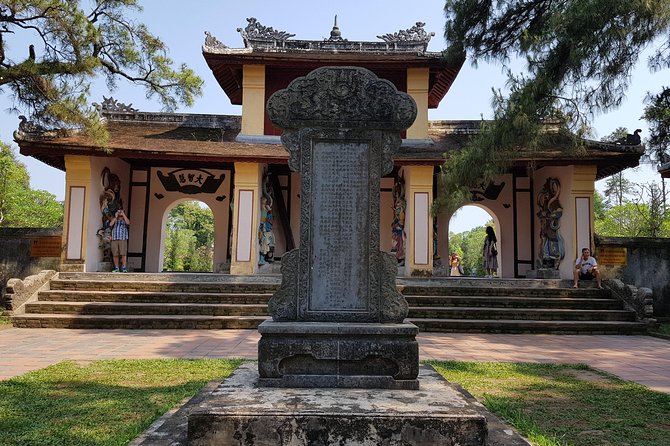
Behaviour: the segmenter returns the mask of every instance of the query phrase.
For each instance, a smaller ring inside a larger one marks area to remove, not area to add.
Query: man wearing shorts
[[[127,272],[126,262],[127,260],[127,245],[130,221],[129,220],[122,209],[118,209],[110,222],[110,226],[112,231],[111,248],[114,267],[113,272]]]
[[[576,260],[574,274],[574,283],[573,288],[578,288],[579,280],[590,280],[595,279],[597,283],[597,288],[602,289],[603,288],[601,282],[601,276],[597,267],[597,263],[595,258],[591,256],[590,248],[583,248],[581,257]]]

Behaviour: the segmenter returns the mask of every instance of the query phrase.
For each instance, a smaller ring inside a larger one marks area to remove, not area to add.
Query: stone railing
[[[623,302],[626,308],[635,311],[638,320],[650,324],[655,324],[656,320],[653,314],[653,293],[651,289],[644,287],[638,288],[632,285],[624,284],[620,279],[612,279],[604,281],[604,284],[611,292],[614,297]]]
[[[8,280],[6,288],[6,293],[2,302],[2,307],[12,314],[19,314],[23,313],[25,304],[29,302],[37,300],[37,292],[43,289],[48,289],[50,280],[58,273],[52,270],[44,270],[37,274],[29,276],[22,280],[17,278],[13,278]]]

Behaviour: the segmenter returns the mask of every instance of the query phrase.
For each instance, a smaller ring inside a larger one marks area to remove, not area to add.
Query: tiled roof
[[[64,170],[63,156],[67,154],[82,154],[119,157],[131,162],[137,160],[153,163],[164,161],[203,163],[224,163],[249,161],[282,164],[286,163],[288,156],[278,137],[246,137],[239,135],[241,120],[239,116],[234,116],[105,111],[110,135],[109,149],[112,153],[106,153],[96,146],[86,137],[77,133],[55,135],[17,132],[15,136],[23,154],[33,156],[49,164]],[[596,164],[598,168],[598,178],[603,178],[626,168],[637,166],[642,152],[642,146],[629,146],[588,141],[581,152],[575,152],[567,141],[557,137],[552,145],[540,151],[530,152],[519,149],[516,164],[523,165],[533,159],[537,167],[545,165]],[[395,157],[396,164],[425,164],[440,165],[444,160],[444,154],[464,147],[472,136],[478,133],[481,121],[434,121],[429,123],[429,140],[405,140]]]

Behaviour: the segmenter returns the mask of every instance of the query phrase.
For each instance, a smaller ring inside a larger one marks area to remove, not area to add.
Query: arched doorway
[[[161,243],[160,270],[166,272],[213,272],[214,236],[214,216],[212,211],[204,202],[193,200],[184,199],[176,201],[164,213],[162,226]]]
[[[451,215],[448,221],[448,235],[441,231],[441,237],[447,239],[447,243],[442,245],[441,255],[444,260],[444,264],[449,267],[449,254],[454,252],[460,257],[464,275],[472,277],[484,277],[486,273],[484,266],[482,251],[484,241],[486,234],[485,229],[487,225],[494,227],[498,240],[498,261],[499,267],[497,273],[500,277],[500,259],[501,243],[498,219],[489,209],[481,205],[468,204],[463,206]]]

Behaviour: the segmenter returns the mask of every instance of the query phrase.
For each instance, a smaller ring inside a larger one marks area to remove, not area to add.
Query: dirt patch
[[[583,381],[600,384],[611,384],[610,378],[607,376],[597,372],[589,370],[570,369],[566,369],[561,372],[567,375],[573,377],[576,379]]]

